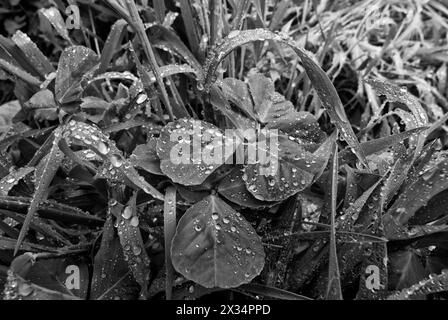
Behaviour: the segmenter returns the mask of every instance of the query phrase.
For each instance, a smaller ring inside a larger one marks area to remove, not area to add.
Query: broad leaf
[[[69,257],[65,258],[45,259],[36,262],[24,278],[30,281],[34,284],[48,289],[84,299],[87,297],[89,281],[89,275],[88,266],[85,259],[81,257]]]
[[[298,144],[285,135],[279,135],[269,134],[269,136],[265,136],[265,141],[260,134],[259,152],[265,153],[266,159],[265,163],[259,162],[258,163],[245,165],[243,179],[246,183],[247,189],[258,199],[264,201],[277,201],[284,200],[294,194],[305,189],[312,184],[317,176],[322,172],[328,161],[330,142],[331,138],[313,153],[307,151]],[[273,138],[278,141],[272,141]]]
[[[143,169],[151,173],[159,175],[164,175],[160,168],[160,160],[157,154],[156,148],[157,144],[157,140],[155,138],[151,138],[147,143],[148,144],[139,145],[135,148],[130,158],[131,163],[135,166]]]
[[[397,251],[389,254],[388,259],[389,259],[390,271],[389,280],[391,288],[397,290],[401,290],[409,287],[424,279],[426,275],[426,272],[420,259],[413,251]]]
[[[7,132],[13,125],[13,119],[16,114],[21,110],[21,106],[19,101],[18,100],[14,100],[6,103],[0,106],[0,133]]]
[[[276,202],[268,202],[262,201],[256,198],[247,190],[246,185],[243,179],[243,172],[242,167],[238,166],[227,175],[221,180],[218,186],[218,193],[230,201],[242,207],[247,207],[256,209],[269,207],[274,205]]]
[[[170,123],[162,129],[160,136],[157,142],[157,154],[160,159],[160,165],[162,172],[172,179],[172,181],[180,184],[189,186],[201,184],[212,172],[225,163],[227,159],[233,155],[234,149],[230,152],[226,152],[228,147],[233,148],[233,141],[224,136],[220,129],[209,123],[202,121],[191,119],[181,119]]]
[[[82,91],[81,81],[93,68],[98,63],[98,57],[91,49],[81,46],[73,46],[66,49],[61,55],[58,66],[55,83],[55,98],[59,103],[64,104],[80,100]]]
[[[173,240],[171,252],[173,265],[175,269],[187,278],[207,288],[216,287],[226,288],[235,287],[249,282],[263,270],[265,256],[261,241],[252,226],[237,212],[215,195],[211,195],[189,208],[179,221],[176,234]]]

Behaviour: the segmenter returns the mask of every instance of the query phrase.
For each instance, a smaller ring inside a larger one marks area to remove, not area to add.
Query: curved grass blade
[[[28,231],[31,222],[37,210],[40,203],[46,199],[47,195],[47,190],[64,156],[57,145],[62,136],[62,128],[58,127],[55,131],[53,143],[52,147],[48,155],[44,158],[36,169],[35,173],[36,177],[36,189],[32,199],[24,222],[19,234],[14,251],[14,255],[16,255]]]
[[[300,47],[286,35],[277,34],[265,29],[244,30],[228,36],[222,42],[217,45],[207,58],[204,68],[204,76],[200,83],[200,87],[208,91],[215,80],[215,72],[222,60],[231,52],[238,47],[245,44],[256,41],[274,40],[287,45],[291,47],[301,60],[308,76],[331,119],[355,154],[363,165],[368,168],[367,161],[348,119],[341,101],[335,88],[327,75],[311,57],[310,53]]]
[[[169,49],[171,53],[189,64],[193,68],[195,69],[197,73],[202,74],[202,65],[177,35],[173,30],[167,28],[157,24],[150,27],[151,34],[150,35],[151,43],[157,48],[161,48],[165,50]]]
[[[404,88],[400,88],[393,84],[379,81],[379,80],[370,79],[365,81],[374,88],[378,93],[378,94],[386,96],[387,100],[393,102],[397,102],[405,104],[411,111],[414,116],[416,121],[419,126],[424,126],[428,124],[428,119],[427,115],[425,111],[416,97],[411,94]]]

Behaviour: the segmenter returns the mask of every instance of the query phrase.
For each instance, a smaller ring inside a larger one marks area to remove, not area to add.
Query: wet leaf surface
[[[201,285],[208,288],[215,287],[227,288],[236,287],[244,283],[248,283],[261,272],[264,264],[264,253],[260,238],[250,224],[237,212],[215,195],[213,195],[197,203],[187,210],[178,223],[177,231],[172,244],[172,260],[174,268],[188,279],[192,280]]]

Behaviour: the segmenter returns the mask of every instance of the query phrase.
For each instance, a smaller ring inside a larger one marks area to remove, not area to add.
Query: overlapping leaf
[[[226,288],[235,287],[250,281],[261,272],[264,264],[264,253],[260,238],[250,224],[237,212],[215,195],[211,195],[189,208],[179,221],[176,234],[173,240],[171,252],[173,265],[175,269],[187,278],[207,288],[216,287]]]
[[[233,141],[224,136],[221,130],[209,123],[202,121],[191,119],[181,119],[170,123],[162,129],[160,136],[157,142],[157,154],[160,159],[160,167],[163,173],[177,183],[188,186],[201,184],[213,172],[230,158],[235,150]],[[226,151],[230,148],[231,152]]]

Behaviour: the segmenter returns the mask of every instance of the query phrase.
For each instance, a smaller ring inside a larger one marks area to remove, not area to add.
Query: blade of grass
[[[331,223],[330,238],[329,263],[328,282],[326,296],[326,300],[343,300],[342,294],[338,261],[336,247],[336,229],[335,223],[337,200],[338,167],[338,148],[336,142],[333,147],[332,161],[330,166],[331,178],[331,212],[330,219]]]
[[[171,258],[171,243],[175,233],[176,229],[176,189],[173,187],[168,187],[165,194],[164,209],[164,234],[165,250],[166,286],[166,300],[172,300],[172,292],[174,284],[174,269],[172,265]]]
[[[138,11],[134,1],[132,0],[126,0],[127,7],[130,13],[131,21],[131,25],[134,30],[139,38],[143,47],[145,53],[147,57],[151,68],[155,76],[158,85],[161,92],[163,101],[167,110],[171,121],[173,121],[174,117],[171,105],[168,96],[167,92],[162,79],[156,59],[147,35],[142,21],[138,13]]]
[[[102,51],[101,56],[100,65],[98,69],[97,74],[101,74],[105,72],[107,68],[111,61],[112,57],[115,52],[116,47],[119,45],[122,39],[124,30],[126,25],[126,23],[122,18],[114,23],[112,27]]]
[[[165,13],[166,9],[164,0],[153,0],[153,6],[156,13],[157,18],[160,24],[161,23],[163,22],[165,17]]]
[[[29,208],[14,249],[14,255],[16,255],[28,231],[31,222],[37,210],[39,205],[42,201],[46,200],[48,188],[64,156],[57,145],[62,136],[62,128],[56,128],[55,136],[52,147],[49,154],[41,161],[44,161],[41,171],[37,166],[35,173],[36,173],[36,190],[31,201]]]
[[[1,59],[0,60],[0,67],[8,73],[11,74],[16,77],[21,79],[26,82],[34,86],[39,86],[41,83],[41,81],[33,76],[27,72],[11,64],[5,60]]]
[[[188,42],[192,51],[198,58],[200,53],[199,44],[199,36],[198,36],[193,16],[189,0],[180,0],[179,2],[180,4],[181,14],[185,27],[186,35],[187,33]]]
[[[245,284],[237,288],[257,295],[262,295],[266,297],[271,298],[285,300],[312,300],[312,299],[302,295],[297,294],[292,292],[277,288],[259,284],[252,283],[248,284]]]
[[[43,76],[49,74],[55,71],[53,66],[32,40],[28,36],[28,35],[18,30],[12,38],[14,42],[20,49],[33,65],[36,69]]]

